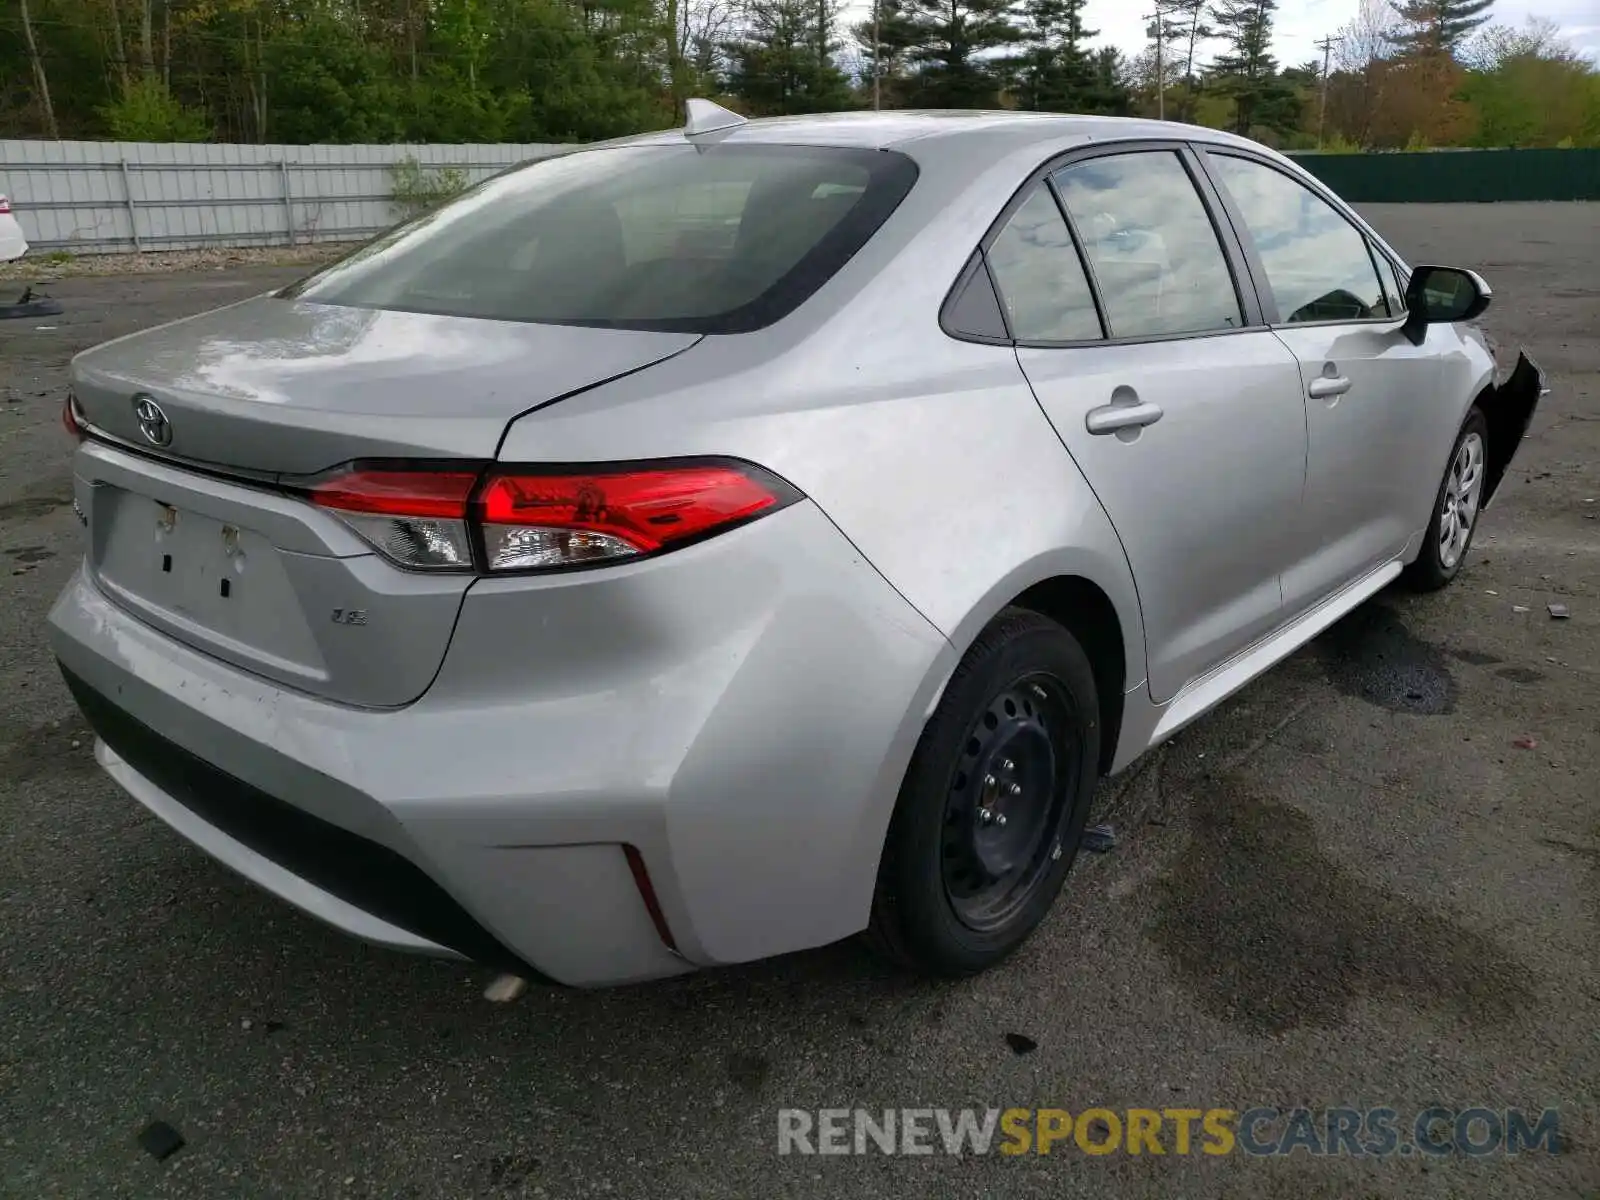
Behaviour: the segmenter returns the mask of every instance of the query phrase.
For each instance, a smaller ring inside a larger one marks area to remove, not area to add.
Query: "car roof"
[[[1246,139],[1207,127],[1144,119],[1000,110],[872,110],[752,119],[740,124],[694,136],[705,143],[793,143],[897,150],[912,144],[919,159],[947,152],[970,162],[987,146],[993,147],[995,159],[1029,141],[1047,143],[1131,140],[1187,140],[1262,149]],[[624,139],[633,144],[681,141],[686,135],[680,128]]]

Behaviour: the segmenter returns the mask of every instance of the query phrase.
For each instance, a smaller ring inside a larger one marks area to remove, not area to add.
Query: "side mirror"
[[[1408,284],[1406,296],[1408,315],[1405,331],[1414,344],[1421,344],[1428,325],[1456,323],[1475,319],[1489,308],[1494,294],[1485,280],[1475,272],[1457,268],[1423,265],[1414,271]]]

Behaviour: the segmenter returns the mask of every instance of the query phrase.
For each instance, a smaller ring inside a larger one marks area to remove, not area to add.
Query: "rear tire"
[[[1467,559],[1480,515],[1487,468],[1488,423],[1481,409],[1472,407],[1453,446],[1436,497],[1433,513],[1419,557],[1406,570],[1405,581],[1414,591],[1427,592],[1441,590],[1455,579]]]
[[[900,792],[884,848],[867,939],[893,960],[921,974],[950,977],[973,974],[999,963],[1025,941],[1047,915],[1076,856],[1098,777],[1100,746],[1099,702],[1090,662],[1076,639],[1058,624],[1029,610],[1007,609],[984,632],[960,662],[919,742]]]

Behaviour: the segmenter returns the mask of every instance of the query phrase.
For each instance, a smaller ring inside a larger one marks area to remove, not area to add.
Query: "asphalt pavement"
[[[1509,361],[1524,344],[1552,377],[1547,397],[1457,585],[1433,597],[1388,592],[1104,789],[1100,806],[1120,837],[1111,854],[1084,856],[1046,927],[1014,961],[981,979],[939,986],[900,979],[853,945],[661,984],[597,993],[535,989],[510,1006],[485,1003],[483,971],[363,948],[261,894],[170,832],[104,778],[43,639],[43,617],[81,552],[60,410],[69,355],[102,340],[269,289],[300,270],[258,266],[57,282],[62,317],[0,324],[0,1195],[23,1197],[419,1196],[856,1197],[1600,1197],[1600,347],[1600,205],[1502,205],[1372,208],[1373,221],[1411,258],[1480,268],[1498,294],[1486,324]],[[1523,1155],[1325,1155],[1087,1154],[1067,1139],[1050,1155],[779,1155],[779,1109],[1022,1108],[1200,1110],[1390,1108],[1408,1117],[1431,1106],[1559,1111],[1559,1136]],[[179,1131],[184,1146],[160,1161],[135,1140],[156,1119]]]

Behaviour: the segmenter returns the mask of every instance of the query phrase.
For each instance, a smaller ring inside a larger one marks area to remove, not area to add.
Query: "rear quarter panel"
[[[958,156],[924,159],[918,184],[884,227],[835,277],[787,319],[756,333],[705,339],[693,349],[641,372],[529,414],[509,427],[499,458],[519,462],[574,462],[716,454],[740,456],[781,474],[812,499],[902,595],[962,652],[1003,606],[1029,586],[1057,575],[1080,575],[1104,590],[1122,620],[1128,688],[1145,680],[1144,640],[1131,573],[1113,527],[1041,411],[1010,348],[952,340],[939,329],[938,308],[984,231],[1032,169],[1069,146],[1026,137],[1009,153],[975,174]]]

